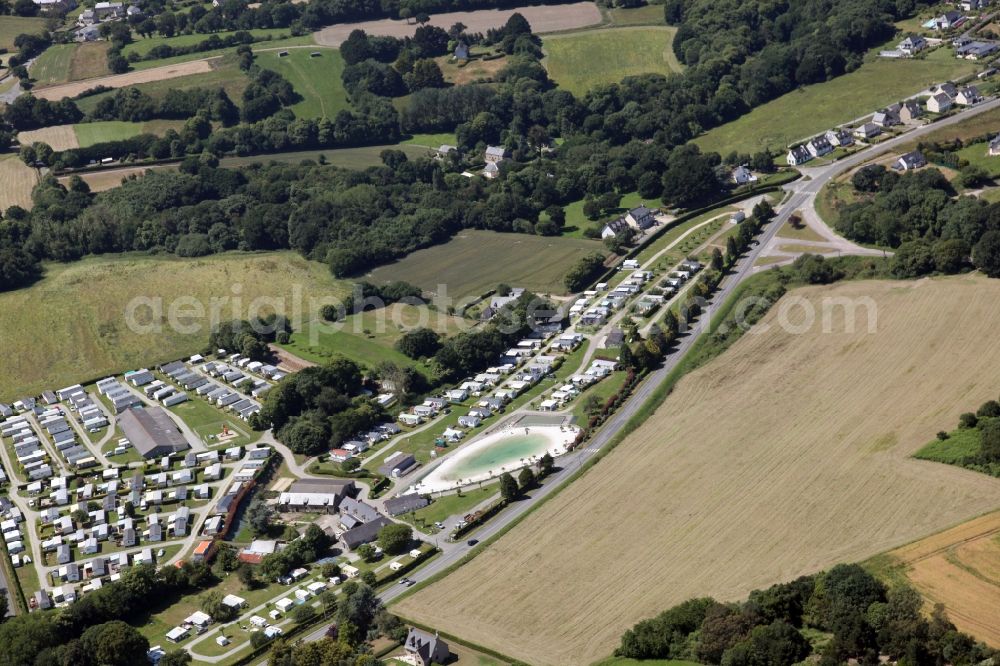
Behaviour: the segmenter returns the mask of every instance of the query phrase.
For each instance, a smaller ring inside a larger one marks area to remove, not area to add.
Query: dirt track
[[[36,97],[52,101],[56,101],[66,97],[73,97],[89,89],[99,86],[105,86],[113,88],[120,88],[138,84],[171,79],[211,71],[210,58],[120,74],[94,78],[46,87],[37,88],[32,91]]]
[[[600,11],[593,2],[580,2],[571,4],[521,7],[521,8],[498,10],[494,9],[465,12],[455,12],[431,15],[429,25],[435,25],[446,30],[457,22],[463,23],[469,32],[485,32],[489,29],[503,26],[512,14],[520,13],[527,19],[535,33],[543,33],[580,28],[600,23],[602,19]],[[378,20],[334,25],[313,33],[317,44],[336,47],[346,40],[353,30],[360,29],[372,35],[402,37],[412,36],[419,25],[403,20]]]
[[[768,334],[748,334],[723,356],[685,378],[652,417],[604,460],[464,567],[394,607],[400,614],[535,665],[589,664],[611,653],[625,628],[689,597],[711,595],[724,601],[742,598],[751,590],[847,561],[859,561],[1000,506],[1000,481],[968,470],[909,458],[936,432],[953,426],[961,412],[996,395],[996,368],[1000,366],[1000,345],[992,344],[1000,321],[1000,282],[968,276],[908,282],[861,282],[795,291],[819,310],[822,297],[875,300],[878,332],[869,335],[865,318],[858,317],[855,332],[848,332],[834,310],[831,332],[820,332],[820,319],[802,335],[777,328],[781,304],[767,316]]]

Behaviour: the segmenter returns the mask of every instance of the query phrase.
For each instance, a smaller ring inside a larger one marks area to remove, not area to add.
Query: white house
[[[813,156],[807,148],[800,145],[792,148],[787,152],[786,159],[787,163],[792,166],[796,166],[807,162],[813,158]]]

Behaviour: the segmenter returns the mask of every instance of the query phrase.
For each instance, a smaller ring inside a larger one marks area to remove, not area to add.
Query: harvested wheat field
[[[55,101],[67,97],[74,97],[87,90],[100,86],[106,86],[112,88],[120,88],[140,84],[177,78],[212,71],[211,59],[204,59],[135,71],[122,74],[86,79],[69,83],[37,88],[33,90],[34,95],[39,98]]]
[[[32,207],[31,193],[38,180],[38,176],[36,170],[26,165],[15,155],[0,157],[0,183],[4,183],[0,190],[0,211],[6,210],[9,206],[17,205],[27,209]]]
[[[47,143],[54,151],[61,151],[79,148],[79,142],[73,125],[58,125],[18,133],[17,138],[18,142],[23,145],[29,145],[35,142]]]
[[[893,565],[902,569],[905,575],[930,604],[943,603],[951,620],[957,627],[994,647],[1000,647],[1000,512],[994,512],[889,553]]]
[[[520,13],[529,23],[536,34],[575,29],[598,24],[603,20],[600,11],[594,2],[578,2],[573,4],[529,6],[509,9],[490,9],[432,14],[428,23],[446,30],[459,21],[466,26],[469,33],[484,32],[490,29],[502,27],[514,13]],[[346,40],[353,30],[360,29],[371,35],[390,36],[399,38],[412,37],[419,26],[416,22],[402,20],[383,19],[378,20],[332,25],[313,34],[318,45],[337,47]]]
[[[744,597],[749,591],[848,561],[862,560],[1000,506],[1000,480],[955,467],[910,459],[932,433],[954,424],[962,411],[1000,393],[1000,347],[994,334],[1000,324],[1000,281],[967,276],[910,282],[857,282],[795,290],[760,323],[771,327],[767,333],[747,334],[724,355],[684,378],[650,419],[586,474],[459,570],[392,608],[405,616],[533,664],[586,664],[612,653],[624,628],[688,598],[709,594],[725,601]],[[824,297],[871,298],[877,306],[877,332],[868,333],[863,307],[854,332],[846,332],[843,310],[830,318],[831,332],[823,334],[819,323],[796,335],[776,327],[784,304],[798,295],[816,307]]]

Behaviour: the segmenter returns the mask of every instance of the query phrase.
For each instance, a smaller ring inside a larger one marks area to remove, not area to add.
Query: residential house
[[[965,16],[959,12],[953,10],[945,12],[945,13],[933,19],[933,26],[935,30],[944,31],[956,27],[965,21]]]
[[[982,101],[983,98],[976,86],[967,86],[960,89],[954,97],[954,103],[964,106],[974,105]]]
[[[443,664],[448,660],[450,653],[448,646],[437,634],[432,634],[416,628],[410,628],[404,644],[405,650],[417,666],[431,666],[431,664]]]
[[[898,116],[887,109],[874,113],[871,123],[880,128],[885,128],[900,124],[900,120]]]
[[[928,47],[928,43],[926,39],[920,36],[912,35],[907,37],[897,45],[897,49],[908,56],[913,56]]]
[[[484,157],[486,162],[495,164],[501,162],[509,157],[508,151],[503,146],[488,146],[485,152]]]
[[[953,104],[952,98],[943,92],[938,92],[927,99],[926,104],[928,111],[935,113],[941,113],[950,109]]]
[[[877,136],[881,133],[880,127],[873,122],[867,122],[855,128],[853,131],[854,137],[861,139],[868,140]]]
[[[756,182],[758,179],[756,175],[745,165],[741,165],[732,171],[732,179],[737,185],[741,185]]]
[[[850,132],[839,128],[835,130],[830,130],[826,132],[825,137],[830,144],[834,147],[846,147],[851,145],[854,143],[854,139]]]
[[[786,159],[787,163],[792,166],[796,166],[807,162],[813,158],[813,156],[807,148],[800,145],[792,148],[787,152]]]
[[[824,134],[813,138],[808,143],[807,141],[806,147],[810,154],[815,157],[819,157],[827,154],[833,151],[834,147]]]
[[[601,235],[602,239],[616,236],[631,228],[623,218],[617,218],[604,226]]]
[[[989,156],[1000,156],[1000,135],[996,136],[989,142],[988,153]]]
[[[903,155],[899,158],[894,166],[896,168],[903,171],[914,170],[926,165],[926,160],[920,151],[913,151]]]
[[[923,111],[918,103],[914,100],[907,100],[902,103],[899,112],[899,117],[902,122],[910,123],[917,119],[923,115]]]

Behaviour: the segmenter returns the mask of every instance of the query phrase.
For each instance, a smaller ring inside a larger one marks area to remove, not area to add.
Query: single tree
[[[500,491],[502,499],[510,503],[519,497],[519,489],[517,483],[510,473],[504,472],[500,478]]]

